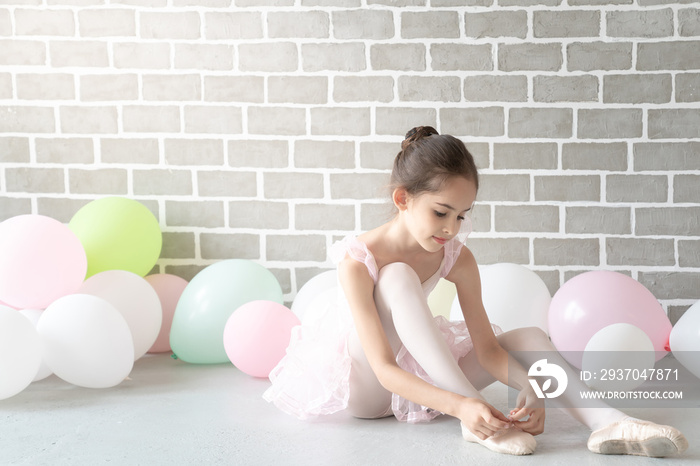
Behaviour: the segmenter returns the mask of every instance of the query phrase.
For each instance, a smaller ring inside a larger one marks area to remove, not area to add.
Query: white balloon
[[[333,287],[337,286],[337,270],[331,270],[321,273],[315,276],[305,283],[298,292],[290,308],[297,316],[301,320],[314,299],[325,291]]]
[[[323,317],[328,312],[330,307],[335,307],[337,300],[337,294],[340,287],[334,286],[322,292],[312,300],[305,310],[304,315],[303,323],[311,321],[312,322],[316,322],[323,321]]]
[[[152,286],[145,279],[134,273],[122,270],[109,270],[93,275],[85,281],[78,293],[93,295],[102,298],[114,306],[122,315],[126,321],[132,334],[134,345],[134,356],[135,360],[140,358],[149,350],[156,340],[160,331],[162,323],[162,307],[158,295]]]
[[[34,309],[25,309],[18,312],[30,320],[36,329],[36,327],[41,316],[44,310]],[[36,375],[32,381],[37,381],[42,380],[51,375],[52,372],[46,363],[42,360],[40,366]]]
[[[31,383],[39,368],[41,361],[41,342],[33,324],[16,310],[9,307],[0,305],[0,400],[8,398],[21,392]]]
[[[646,333],[638,327],[627,323],[616,323],[602,328],[592,336],[585,348],[582,358],[582,370],[590,374],[590,379],[585,381],[589,387],[600,390],[631,390],[639,386],[646,381],[643,375],[646,371],[653,368],[656,360],[656,356],[653,343]]]
[[[52,371],[60,378],[75,385],[90,388],[107,388],[117,385],[127,377],[133,367],[134,357],[134,346],[129,326],[119,311],[107,301],[95,296],[83,294],[74,294],[60,298],[52,303],[43,313],[36,327],[43,341],[44,359]]]
[[[673,327],[670,334],[669,345],[674,356],[682,365],[700,379],[700,358],[697,357],[700,351],[700,300],[685,311],[681,317]]]
[[[498,325],[505,331],[526,327],[538,327],[548,334],[548,312],[551,301],[551,295],[545,283],[536,273],[521,265],[509,263],[499,263],[480,268],[482,299],[485,309],[491,323]],[[450,320],[464,320],[457,297],[452,306]]]

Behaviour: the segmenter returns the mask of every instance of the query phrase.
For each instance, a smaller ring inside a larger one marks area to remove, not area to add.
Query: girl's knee
[[[541,328],[534,326],[530,327],[526,327],[516,328],[500,335],[504,337],[513,336],[517,335],[517,336],[526,338],[530,340],[548,340],[549,338],[545,332]]]
[[[547,350],[551,349],[551,342],[545,331],[538,327],[524,327],[511,330],[498,336],[499,341],[503,347],[509,350]]]
[[[524,327],[518,330],[522,331],[528,338],[539,341],[545,341],[543,340],[549,341],[549,338],[545,331],[539,327],[533,326],[531,327]]]
[[[384,310],[392,310],[397,302],[403,302],[408,297],[418,297],[424,294],[418,276],[411,266],[402,262],[394,262],[384,266],[379,272],[379,277],[374,288],[374,298],[380,313]]]
[[[421,289],[421,285],[420,280],[414,269],[408,264],[400,262],[387,264],[379,271],[378,280],[375,289],[381,293],[387,295],[397,294],[401,295],[411,291]]]
[[[403,279],[416,277],[417,279],[417,274],[411,266],[405,263],[401,262],[396,262],[385,265],[381,268],[379,272],[378,281],[382,281],[382,278],[387,279],[398,279],[403,278]]]

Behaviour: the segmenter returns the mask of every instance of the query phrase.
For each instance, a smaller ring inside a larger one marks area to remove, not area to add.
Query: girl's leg
[[[687,440],[677,429],[631,418],[624,413],[611,407],[601,400],[587,400],[588,407],[584,408],[577,406],[576,396],[579,392],[590,390],[578,377],[569,377],[567,389],[557,400],[563,405],[561,409],[594,431],[588,442],[588,446],[593,452],[608,454],[630,454],[646,456],[666,456],[684,451],[687,447]],[[509,352],[527,369],[537,360],[542,358],[542,352],[547,352],[548,362],[567,367],[567,362],[563,359],[544,332],[536,326],[509,331],[498,336],[499,342],[504,349]],[[462,367],[468,370],[475,370],[475,358],[468,354],[464,361],[460,361]],[[488,380],[482,376],[484,381]]]
[[[375,290],[375,301],[384,330],[395,354],[403,345],[427,373],[438,387],[469,397],[484,399],[469,381],[453,357],[448,346],[434,321],[418,277],[411,267],[402,263],[393,263],[382,268]],[[349,343],[350,354],[353,358],[353,368],[351,373],[350,406],[355,406],[354,413],[361,411],[357,406],[366,404],[368,396],[377,392],[373,389],[380,386],[368,364],[357,339],[353,337]],[[497,435],[482,441],[468,431],[463,432],[465,439],[482,444],[495,451],[513,454],[528,454],[533,452],[536,443],[531,435],[510,428],[504,435]],[[371,379],[377,383],[374,387],[366,381]]]
[[[402,263],[393,263],[381,268],[378,284],[375,289],[375,302],[385,331],[395,353],[397,353],[402,344],[428,374],[436,385],[446,390],[468,397],[483,399],[482,395],[473,386],[464,374],[452,355],[446,342],[434,321],[418,276],[409,265]]]
[[[502,347],[518,360],[526,370],[546,352],[547,362],[556,364],[564,368],[568,367],[568,364],[558,352],[549,339],[545,332],[536,327],[527,327],[513,330],[497,336]],[[595,430],[621,420],[627,416],[623,412],[611,407],[601,400],[590,400],[586,408],[580,407],[580,401],[573,397],[583,391],[589,391],[588,387],[577,377],[569,377],[567,389],[557,400],[558,404],[562,405],[562,410],[592,430]]]
[[[348,350],[352,360],[349,382],[350,386],[350,394],[348,402],[348,410],[352,416],[367,419],[375,419],[392,415],[392,394],[381,386],[370,365],[362,348],[357,334],[353,329],[348,342]]]
[[[375,290],[375,301],[383,327],[393,351],[396,355],[403,344],[431,377],[436,385],[465,396],[483,398],[470,383],[455,361],[434,322],[419,280],[412,268],[405,263],[393,263],[382,268]],[[391,393],[384,389],[378,381],[367,360],[356,333],[353,331],[348,343],[349,352],[352,358],[350,381],[351,387],[350,392],[349,409],[353,416],[364,418],[382,417],[391,414]]]

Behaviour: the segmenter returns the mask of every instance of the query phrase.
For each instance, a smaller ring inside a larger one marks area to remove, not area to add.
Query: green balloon
[[[119,197],[109,197],[92,201],[81,208],[71,219],[69,227],[80,240],[86,252],[88,264],[86,278],[106,270],[125,270],[143,276],[150,272],[159,258],[162,246],[162,234],[157,220],[150,210],[137,201]]]
[[[283,296],[281,286],[273,274],[263,266],[245,259],[232,259],[218,262],[207,267],[198,273],[185,288],[177,304],[172,323],[170,335],[170,346],[177,358],[189,363],[202,364],[229,363],[223,342],[223,336],[226,323],[234,311],[242,305],[255,300],[267,300],[283,304]]]

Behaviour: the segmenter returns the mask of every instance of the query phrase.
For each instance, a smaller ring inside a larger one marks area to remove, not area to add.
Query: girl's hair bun
[[[401,150],[394,159],[390,185],[392,189],[403,188],[411,195],[418,195],[424,192],[437,192],[448,178],[455,176],[461,176],[473,182],[478,190],[478,172],[472,156],[467,149],[462,141],[450,135],[440,135],[432,126],[420,126],[409,130],[401,146]]]
[[[421,126],[413,128],[406,133],[405,138],[401,145],[402,151],[405,150],[414,142],[432,135],[438,135],[439,133],[433,127],[429,126]]]

